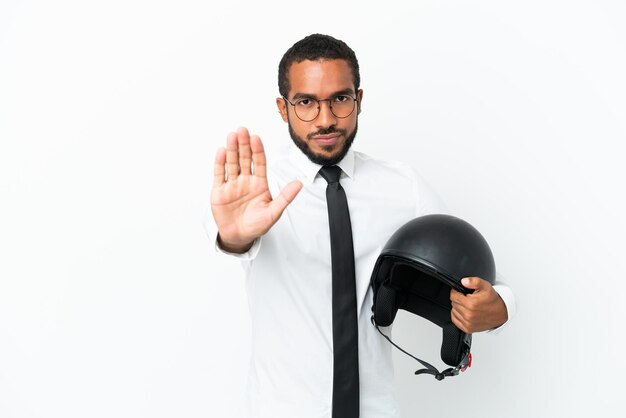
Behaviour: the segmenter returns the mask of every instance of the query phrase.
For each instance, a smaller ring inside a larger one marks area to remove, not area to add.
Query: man
[[[370,322],[372,294],[369,284],[371,272],[382,247],[394,231],[408,221],[418,216],[443,211],[437,198],[406,164],[379,161],[350,149],[356,135],[363,94],[360,85],[358,62],[354,53],[345,43],[329,36],[315,34],[298,41],[284,55],[279,66],[279,97],[275,102],[295,144],[288,155],[275,162],[268,178],[262,141],[243,127],[228,135],[226,149],[219,149],[215,159],[215,174],[210,206],[218,230],[214,237],[220,250],[240,258],[244,264],[252,325],[252,354],[248,386],[248,410],[252,417],[353,417],[375,418],[399,416],[395,399],[390,345],[380,336]],[[333,329],[333,287],[333,264],[326,190],[330,187],[322,167],[339,166],[340,182],[347,198],[353,245],[356,304],[355,327],[358,331],[358,342],[351,343],[358,351],[355,407],[343,413],[344,401],[337,401],[338,358],[334,358],[338,336]],[[452,320],[462,331],[470,333],[494,329],[504,324],[513,313],[514,301],[510,289],[503,285],[492,286],[481,278],[467,278],[465,286],[477,290],[468,297],[451,290]]]

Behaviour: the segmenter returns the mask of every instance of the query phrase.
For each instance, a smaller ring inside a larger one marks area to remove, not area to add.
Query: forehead
[[[340,59],[333,59],[331,60],[306,60],[291,64],[288,71],[288,76],[290,87],[289,95],[291,96],[296,93],[302,93],[309,94],[320,97],[324,97],[338,91],[348,89],[354,89],[352,70],[346,60]]]

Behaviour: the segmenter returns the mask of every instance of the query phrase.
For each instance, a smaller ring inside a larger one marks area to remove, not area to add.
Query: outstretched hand
[[[218,149],[215,160],[213,188],[211,194],[211,208],[219,233],[220,244],[225,250],[238,253],[246,252],[251,246],[253,241],[267,232],[276,222],[304,185],[299,181],[295,180],[285,186],[277,198],[273,199],[269,190],[266,174],[266,157],[261,139],[255,135],[250,136],[247,129],[242,127],[235,133],[228,133],[226,149],[222,148]]]
[[[451,318],[453,323],[462,331],[466,333],[471,333],[483,331],[498,327],[506,322],[508,318],[508,314],[505,303],[489,282],[478,277],[469,277],[462,279],[462,285],[469,289],[474,289],[473,293],[465,295],[453,289],[451,290],[450,297],[452,305]]]

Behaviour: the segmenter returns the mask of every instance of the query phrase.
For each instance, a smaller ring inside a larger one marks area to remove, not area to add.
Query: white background
[[[461,411],[467,417],[554,417],[621,416],[624,364],[624,284],[626,92],[626,8],[623,1],[488,1],[342,2],[235,2],[216,6],[207,1],[1,1],[0,14],[0,417],[241,417],[250,340],[247,303],[239,264],[215,256],[201,225],[208,206],[213,154],[229,132],[244,124],[264,139],[270,158],[291,139],[275,108],[277,64],[286,48],[312,32],[329,33],[349,43],[360,60],[364,101],[355,148],[382,158],[406,160],[418,168],[457,215],[473,223],[491,243],[500,270],[516,293],[520,313],[499,336],[475,335],[475,366],[460,377],[439,382],[412,373],[419,365],[399,353],[394,354],[398,394],[405,417],[448,417]],[[399,316],[393,333],[400,344],[438,365],[439,332],[407,314]]]

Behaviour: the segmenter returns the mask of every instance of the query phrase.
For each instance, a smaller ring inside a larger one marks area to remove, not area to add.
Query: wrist
[[[234,242],[223,239],[218,232],[217,238],[217,242],[220,248],[225,251],[232,253],[241,254],[247,252],[253,246],[254,240],[247,242]]]

